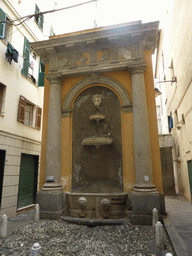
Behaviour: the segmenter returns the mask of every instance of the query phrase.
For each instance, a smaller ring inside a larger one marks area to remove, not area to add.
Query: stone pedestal
[[[37,193],[37,202],[40,206],[40,219],[57,219],[63,214],[64,206],[64,199],[63,192],[55,193],[53,191],[49,193],[49,192],[42,191]]]
[[[161,212],[161,203],[159,194],[139,193],[133,193],[132,196],[132,217],[131,215],[132,222],[133,224],[142,225],[152,225],[152,211],[155,207],[157,209],[160,214]]]

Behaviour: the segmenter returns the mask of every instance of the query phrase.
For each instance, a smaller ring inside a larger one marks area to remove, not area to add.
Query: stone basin
[[[98,149],[101,146],[105,145],[109,145],[113,143],[113,139],[108,137],[89,137],[84,139],[83,138],[82,145],[87,146],[94,146]]]
[[[103,113],[97,112],[99,113],[92,114],[89,119],[91,120],[95,120],[97,123],[98,125],[100,121],[105,119],[105,115],[101,114]]]
[[[70,216],[76,218],[102,219],[120,219],[125,217],[125,205],[127,200],[128,194],[123,192],[121,193],[84,193],[70,192],[66,192],[66,198],[68,205],[68,211]]]

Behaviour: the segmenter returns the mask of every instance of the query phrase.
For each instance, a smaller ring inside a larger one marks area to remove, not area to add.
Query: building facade
[[[44,74],[44,66],[41,62],[40,58],[30,45],[30,43],[47,38],[48,32],[46,28],[50,29],[49,23],[43,15],[36,15],[28,20],[27,15],[38,13],[45,10],[41,1],[28,1],[2,0],[0,4],[0,100],[0,214],[14,215],[19,211],[27,207],[34,206],[36,194],[38,187],[38,177],[40,160],[41,142],[41,126],[44,88],[42,83]]]
[[[192,68],[192,42],[191,25],[192,19],[191,15],[192,11],[191,1],[182,1],[176,0],[171,2],[170,8],[168,10],[165,18],[162,22],[162,28],[159,35],[159,39],[157,55],[156,74],[157,81],[156,86],[162,93],[162,95],[158,97],[158,105],[162,116],[161,123],[161,129],[163,134],[171,133],[174,141],[173,146],[173,160],[175,184],[177,193],[185,196],[190,202],[192,199],[192,143],[192,100],[191,102],[192,88],[191,76]]]

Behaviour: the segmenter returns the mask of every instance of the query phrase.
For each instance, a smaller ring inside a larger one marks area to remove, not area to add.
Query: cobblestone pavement
[[[128,222],[122,225],[104,226],[88,227],[88,226],[72,224],[61,221],[54,221],[42,220],[37,223],[33,222],[10,233],[8,237],[0,240],[0,255],[5,256],[9,255],[20,256],[25,256],[30,255],[30,249],[34,243],[38,242],[42,248],[41,249],[41,255],[58,256],[68,255],[70,256],[74,255],[83,256],[98,256],[102,255],[115,256],[127,255],[132,256],[155,256],[164,255],[172,250],[167,240],[167,245],[164,251],[157,250],[155,246],[155,232],[151,226],[134,226]]]

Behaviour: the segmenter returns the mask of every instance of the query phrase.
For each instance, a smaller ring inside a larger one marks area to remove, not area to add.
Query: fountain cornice
[[[52,37],[48,40],[44,41],[31,43],[32,48],[37,54],[41,56],[42,61],[46,64],[49,64],[49,74],[55,74],[60,73],[65,76],[84,75],[94,72],[110,72],[124,69],[129,66],[139,65],[144,63],[143,50],[150,49],[155,49],[159,22],[154,22],[143,24],[140,22],[135,22],[108,27],[100,28],[73,33]]]

